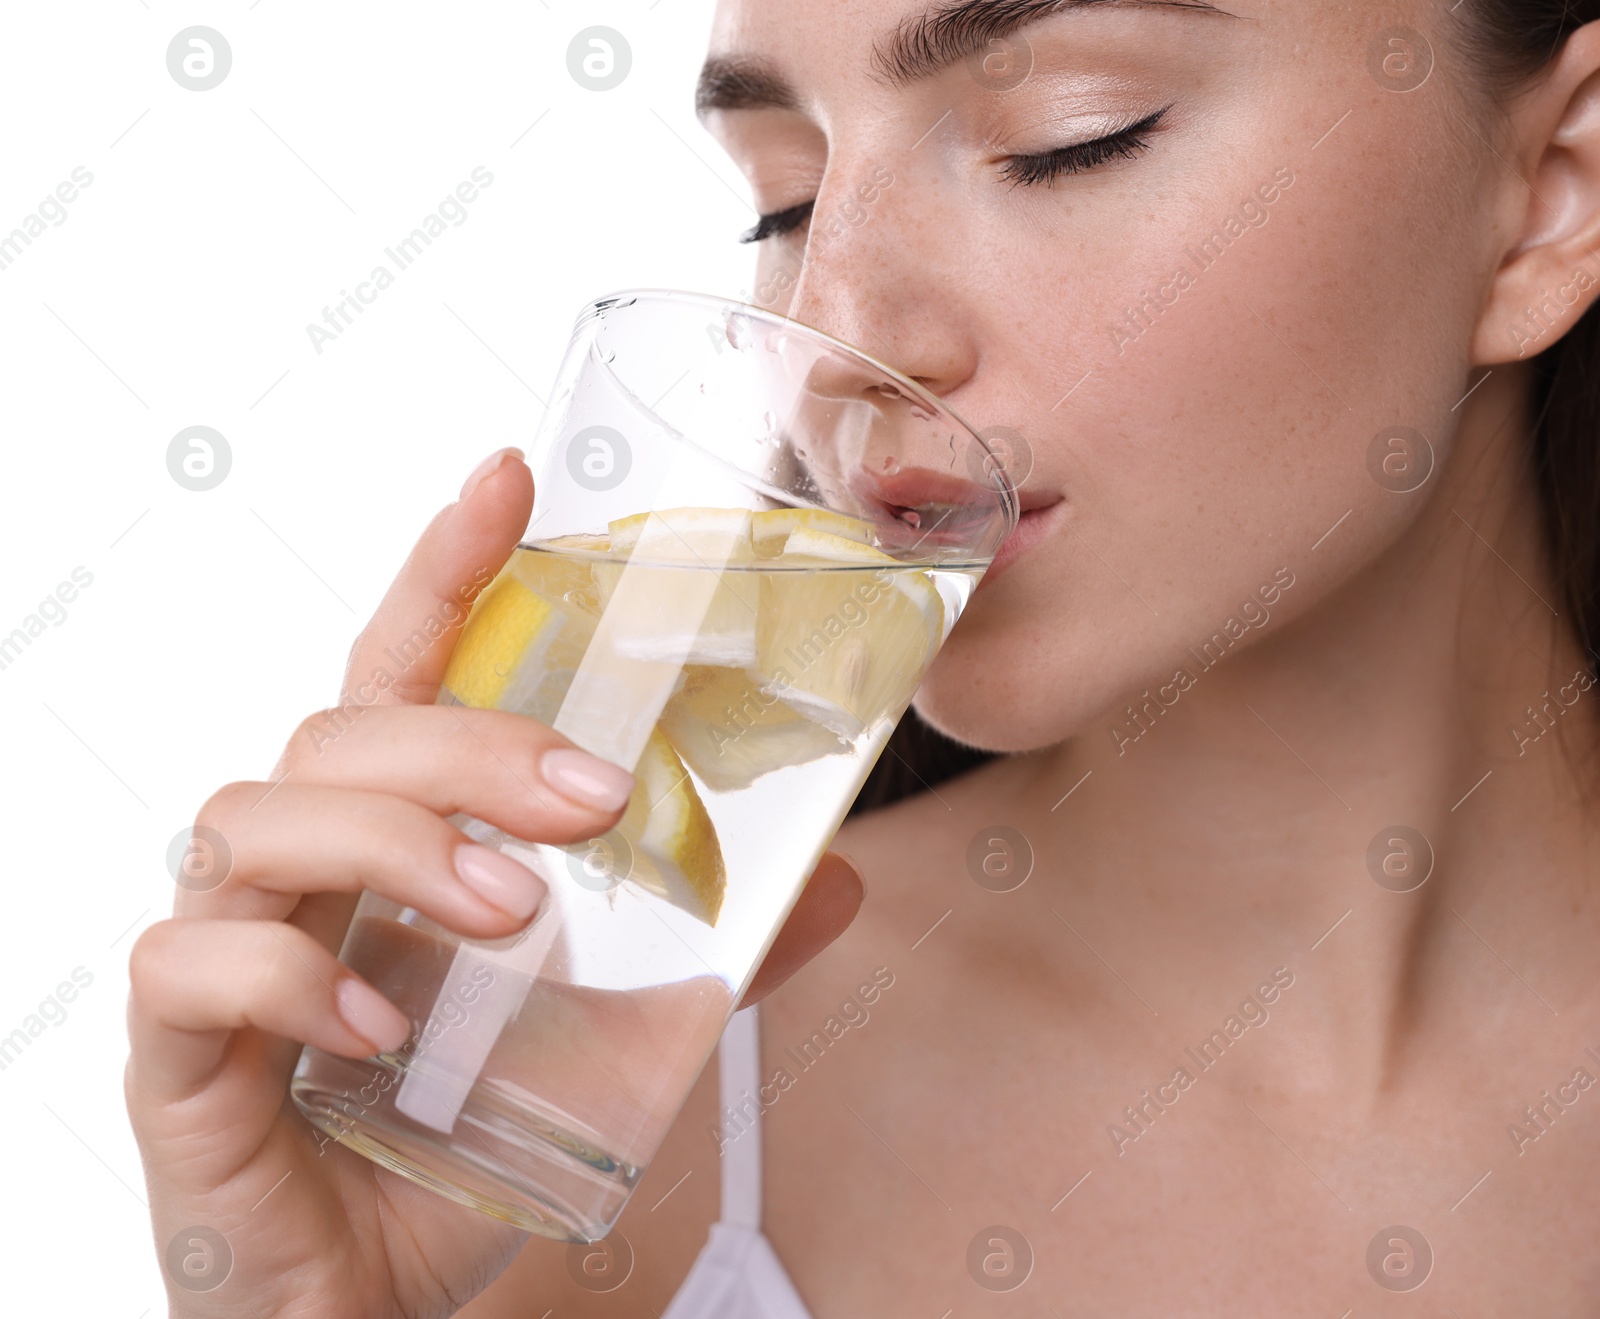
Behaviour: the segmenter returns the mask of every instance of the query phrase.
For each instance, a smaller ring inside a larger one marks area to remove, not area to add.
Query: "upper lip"
[[[861,473],[866,494],[880,504],[898,508],[918,508],[936,504],[975,503],[989,493],[975,480],[962,478],[951,473],[922,468],[906,468],[890,473],[865,470]]]
[[[987,488],[972,480],[929,469],[911,468],[891,473],[862,472],[866,494],[887,507],[918,508],[941,503],[972,503],[988,494]],[[1063,497],[1059,492],[1039,490],[1018,490],[1019,515],[1060,502]]]
[[[1053,506],[1064,498],[1060,493],[1041,491],[1019,491],[1019,516],[1028,512]]]

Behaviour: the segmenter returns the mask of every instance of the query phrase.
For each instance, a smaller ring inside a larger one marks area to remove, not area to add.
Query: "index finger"
[[[420,704],[434,701],[472,602],[506,563],[527,527],[533,504],[533,479],[520,450],[508,448],[491,455],[468,479],[457,502],[445,507],[428,525],[365,628],[352,646],[339,704]]]

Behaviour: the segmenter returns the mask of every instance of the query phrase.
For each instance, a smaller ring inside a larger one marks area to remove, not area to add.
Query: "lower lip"
[[[979,582],[979,589],[1004,570],[1017,558],[1054,530],[1064,513],[1065,505],[1063,501],[1044,508],[1034,509],[1022,514],[1015,529],[1002,544],[991,564]]]

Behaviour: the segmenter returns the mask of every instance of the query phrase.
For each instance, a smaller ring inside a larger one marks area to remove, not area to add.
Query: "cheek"
[[[1368,88],[1343,89],[1325,120],[1331,124],[1356,95],[1372,125],[1309,152],[1321,106],[1307,111],[1301,147],[1263,148],[1198,171],[1196,188],[1096,243],[1080,240],[1071,265],[1029,285],[1011,284],[1005,310],[989,309],[1001,343],[993,356],[1032,364],[1005,387],[1030,416],[1013,424],[1035,438],[1035,484],[1062,492],[1072,507],[1067,525],[979,592],[918,696],[918,710],[944,730],[996,750],[1043,746],[1083,731],[1147,684],[1166,680],[1184,652],[1222,629],[1281,567],[1297,577],[1261,632],[1245,627],[1247,645],[1311,608],[1390,547],[1438,491],[1468,365],[1466,353],[1478,290],[1462,274],[1462,252],[1471,242],[1458,180],[1472,171],[1452,149],[1394,151],[1393,143],[1418,140],[1417,112]],[[1428,436],[1435,466],[1430,482],[1410,494],[1381,486],[1368,459],[1377,435],[1400,426]],[[1295,173],[1258,228],[1244,223],[1240,207],[1285,164]],[[1190,283],[1168,302],[1160,294],[1182,267]],[[1219,230],[1229,238],[1210,258],[1199,247]],[[1288,104],[1276,123],[1299,123]],[[1237,235],[1222,226],[1230,214],[1240,218]]]

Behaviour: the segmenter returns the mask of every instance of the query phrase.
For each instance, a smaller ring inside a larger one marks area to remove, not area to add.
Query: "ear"
[[[1530,358],[1557,342],[1600,295],[1600,20],[1576,29],[1534,87],[1518,97],[1511,112],[1512,137],[1521,147],[1513,158],[1528,162],[1521,174],[1527,196],[1520,226],[1495,275],[1471,345],[1474,365],[1492,365]]]

